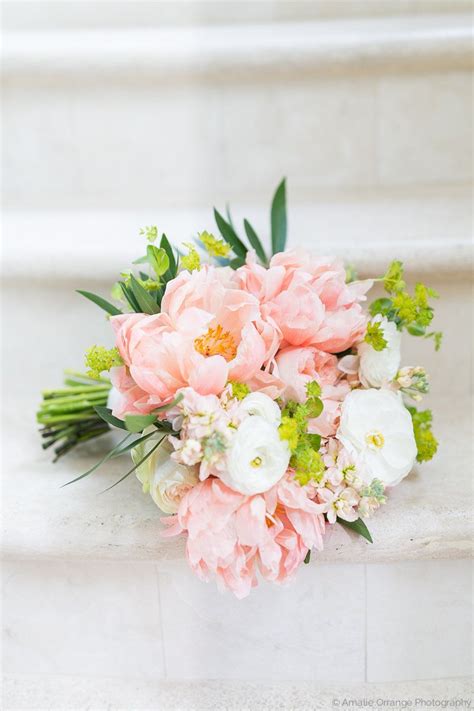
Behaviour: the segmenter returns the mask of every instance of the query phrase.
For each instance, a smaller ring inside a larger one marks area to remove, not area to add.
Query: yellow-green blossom
[[[151,243],[155,242],[158,236],[158,231],[157,226],[147,226],[145,227],[140,229],[140,235],[146,237],[147,241]]]
[[[287,441],[290,451],[294,452],[298,445],[299,439],[298,424],[295,419],[288,416],[283,416],[279,428],[279,434],[281,439]]]
[[[234,381],[230,381],[229,385],[230,384],[233,397],[239,400],[242,400],[251,392],[249,387],[245,384],[240,382]]]
[[[184,243],[184,246],[188,248],[189,251],[187,255],[181,256],[180,261],[180,267],[190,271],[199,270],[201,266],[201,262],[200,257],[196,249],[193,244],[189,243]]]
[[[94,345],[87,350],[85,356],[85,364],[89,369],[87,375],[92,378],[99,378],[101,373],[105,371],[108,372],[113,367],[122,365],[123,363],[117,348],[107,349],[103,346]]]
[[[381,351],[385,349],[387,345],[387,341],[384,337],[384,332],[380,322],[376,321],[372,321],[367,324],[367,328],[365,338],[364,337],[365,342],[372,346],[373,349],[377,351]]]
[[[209,255],[213,257],[227,257],[230,251],[230,246],[225,242],[217,238],[213,235],[206,231],[202,231],[198,236],[204,247]]]

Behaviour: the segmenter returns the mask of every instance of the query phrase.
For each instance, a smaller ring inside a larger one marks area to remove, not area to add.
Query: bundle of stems
[[[55,461],[75,447],[79,443],[98,437],[107,432],[111,427],[98,415],[94,408],[106,406],[111,384],[110,380],[101,377],[95,378],[70,370],[65,370],[64,387],[54,390],[46,390],[42,392],[43,399],[37,414],[37,422],[43,426],[40,430],[43,441],[42,448],[47,449],[54,445]]]

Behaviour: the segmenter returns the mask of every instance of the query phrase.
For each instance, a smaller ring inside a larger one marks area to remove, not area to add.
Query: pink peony
[[[273,256],[268,271],[258,266],[251,257],[236,273],[237,283],[252,293],[261,303],[263,316],[272,320],[280,330],[286,345],[313,346],[330,353],[338,353],[352,346],[363,335],[366,325],[366,319],[359,302],[365,299],[365,293],[373,283],[369,281],[347,284],[344,267],[340,261],[330,257],[315,257],[301,250],[290,250]]]
[[[283,583],[290,579],[304,559],[310,548],[322,549],[325,524],[323,513],[328,506],[312,502],[304,488],[288,479],[284,480],[264,494],[249,497],[233,491],[217,478],[209,478],[195,486],[182,500],[177,515],[162,520],[170,528],[162,535],[173,536],[185,532],[187,536],[186,551],[188,562],[198,576],[207,582],[214,575],[220,589],[229,589],[239,598],[247,597],[252,587],[257,586],[257,570],[267,580]]]

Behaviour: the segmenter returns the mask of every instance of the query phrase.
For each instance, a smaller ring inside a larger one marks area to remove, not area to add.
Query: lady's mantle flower
[[[259,415],[253,415],[244,419],[233,437],[232,442],[227,454],[226,465],[218,474],[225,484],[233,490],[244,494],[251,495],[267,491],[282,479],[288,467],[290,456],[290,451],[286,441],[281,440],[278,432],[278,428]]]
[[[351,392],[343,402],[340,425],[337,436],[347,450],[356,458],[359,465],[359,476],[369,485],[375,477],[385,485],[396,485],[412,470],[417,451],[410,414],[397,394],[387,390],[370,389],[366,390],[359,389]]]

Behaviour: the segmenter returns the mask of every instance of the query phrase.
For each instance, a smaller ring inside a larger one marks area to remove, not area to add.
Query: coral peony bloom
[[[202,395],[222,393],[229,379],[246,383],[252,381],[260,372],[269,351],[277,348],[273,337],[267,333],[263,336],[256,321],[259,317],[259,305],[254,297],[240,290],[225,288],[210,268],[205,273],[206,280],[194,282],[188,273],[187,279],[179,277],[168,284],[162,313],[155,315],[134,314],[112,317],[111,321],[116,333],[116,344],[133,381],[145,395],[145,403],[141,403],[141,410],[145,411],[172,400],[178,389],[189,386]],[[215,301],[211,293],[214,286],[220,298]],[[205,310],[202,306],[215,310]]]
[[[209,478],[195,486],[182,500],[177,515],[162,520],[169,528],[163,535],[170,536],[187,533],[186,553],[188,561],[195,573],[203,580],[207,581],[214,576],[220,589],[229,589],[239,598],[246,597],[257,583],[257,570],[268,580],[283,584],[292,577],[311,547],[322,549],[325,524],[323,512],[327,507],[311,500],[303,487],[289,480],[284,480],[263,495],[247,496],[231,490],[218,478]]]
[[[359,302],[365,299],[365,293],[372,285],[372,281],[347,283],[345,271],[341,262],[332,258],[324,257],[315,257],[303,251],[291,250],[273,256],[269,271],[284,268],[285,276],[281,281],[281,291],[264,302],[262,312],[272,318],[280,329],[287,344],[304,346],[311,345],[328,352],[337,353],[349,348],[363,335],[366,325],[366,319]]]

